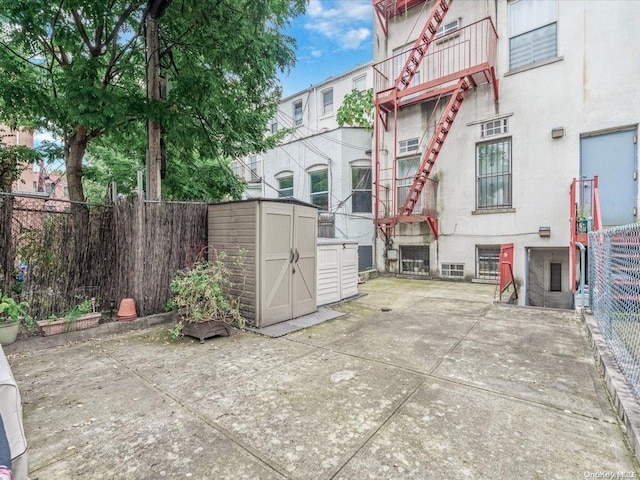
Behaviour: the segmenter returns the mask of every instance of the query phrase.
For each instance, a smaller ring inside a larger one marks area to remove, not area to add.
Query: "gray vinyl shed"
[[[247,323],[259,328],[295,318],[316,311],[317,251],[317,235],[318,211],[315,206],[292,199],[252,199],[208,205],[208,233],[209,259],[215,258],[216,253],[225,252],[229,258],[236,257],[241,250],[245,250],[245,275],[244,288],[233,293],[240,294],[240,310]]]

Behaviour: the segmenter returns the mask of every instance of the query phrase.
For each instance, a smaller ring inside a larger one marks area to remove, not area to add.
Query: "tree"
[[[144,86],[146,70],[144,32],[147,2],[138,0],[69,0],[62,2],[43,0],[13,0],[0,3],[0,76],[3,80],[0,90],[0,118],[30,123],[53,131],[62,138],[70,199],[85,201],[82,181],[84,156],[88,145],[100,137],[119,138],[151,119],[161,124],[168,154],[182,155],[178,163],[186,165],[205,159],[222,159],[268,148],[277,140],[264,136],[264,126],[275,111],[279,96],[275,75],[277,69],[285,69],[294,62],[293,40],[279,31],[294,16],[304,12],[305,0],[185,0],[169,2],[165,13],[157,19],[161,34],[160,59],[166,82],[163,100],[147,100]],[[168,173],[184,174],[186,169],[169,167]],[[82,208],[74,204],[75,212],[81,214]]]
[[[338,110],[336,119],[340,127],[346,125],[366,128],[373,129],[373,89],[362,91],[355,89],[345,96],[343,103]]]

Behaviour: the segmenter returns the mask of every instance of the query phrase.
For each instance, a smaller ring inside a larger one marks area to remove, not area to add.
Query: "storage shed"
[[[210,205],[208,211],[208,232],[209,258],[213,259],[215,252],[225,252],[231,258],[237,256],[241,249],[245,250],[245,282],[244,289],[240,298],[240,311],[248,323],[259,328],[291,319],[316,311],[316,267],[318,211],[316,207],[293,199],[254,199]]]
[[[339,301],[358,294],[358,241],[328,238],[318,238],[318,256],[317,263],[318,275],[317,298],[318,306]]]

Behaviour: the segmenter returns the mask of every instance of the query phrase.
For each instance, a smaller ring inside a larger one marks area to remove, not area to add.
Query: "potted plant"
[[[94,327],[98,325],[101,317],[101,313],[96,311],[96,298],[91,298],[79,297],[79,303],[66,312],[62,317],[54,315],[45,320],[38,321],[37,323],[41,330],[44,336],[46,336],[85,329]]]
[[[0,298],[0,345],[7,345],[15,342],[19,331],[21,318],[26,315],[29,304],[26,302],[16,302],[12,297],[2,294]]]
[[[231,291],[243,286],[233,284],[231,277],[231,273],[225,264],[226,255],[222,252],[214,262],[202,260],[198,261],[189,268],[178,272],[171,283],[172,303],[178,314],[178,323],[172,331],[173,336],[186,335],[200,339],[200,343],[204,343],[205,338],[217,335],[229,336],[231,323],[244,328],[245,322],[239,311],[239,295],[234,298]],[[236,269],[243,270],[242,259],[239,255],[235,262]]]

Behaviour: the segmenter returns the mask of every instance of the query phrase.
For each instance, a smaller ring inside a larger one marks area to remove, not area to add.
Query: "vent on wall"
[[[464,264],[446,263],[442,263],[441,270],[441,276],[445,277],[464,278]]]

